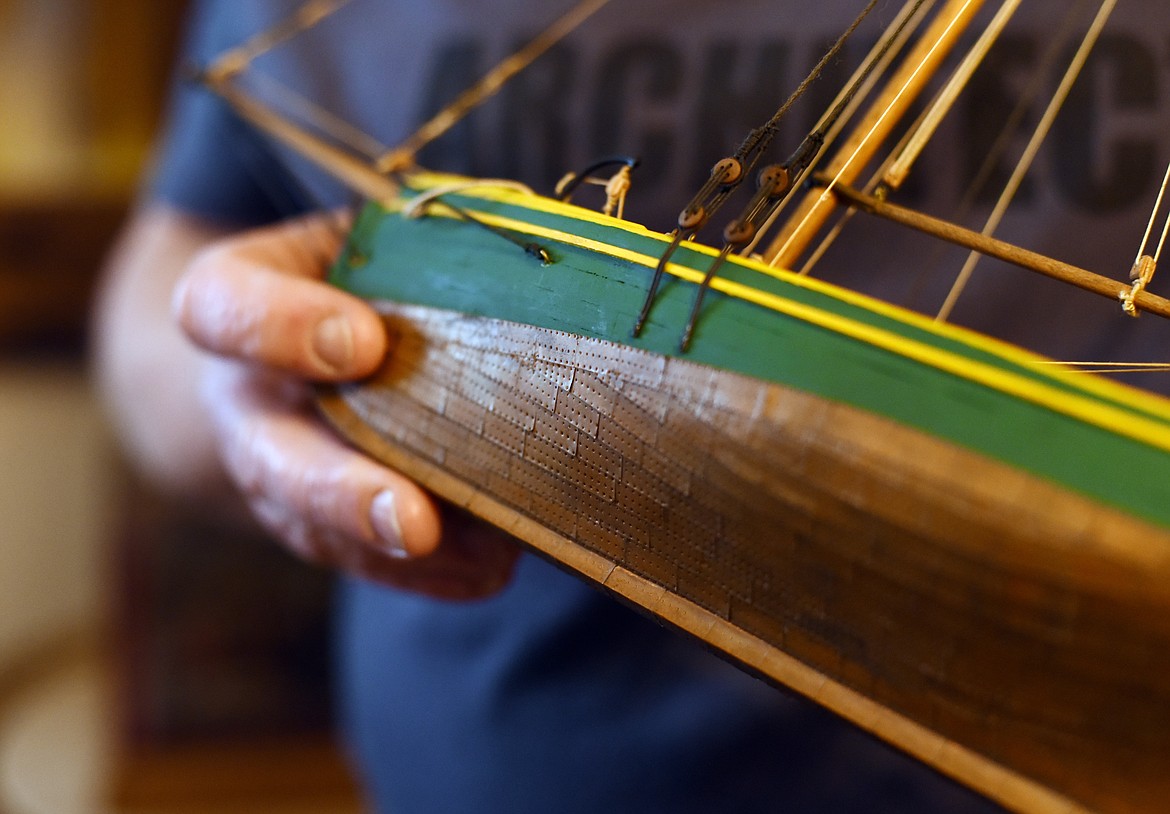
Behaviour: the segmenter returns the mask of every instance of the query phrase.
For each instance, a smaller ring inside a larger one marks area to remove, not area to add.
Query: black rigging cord
[[[593,174],[610,167],[625,168],[632,170],[638,167],[641,159],[633,156],[612,156],[594,162],[578,173],[569,173],[557,184],[554,194],[561,202],[570,202],[574,193],[580,185],[590,181]]]
[[[887,35],[834,107],[806,137],[785,162],[764,167],[758,175],[756,192],[738,218],[728,223],[723,232],[724,244],[719,255],[712,261],[697,291],[690,315],[679,343],[680,353],[688,349],[706,292],[715,276],[731,252],[749,245],[755,238],[761,226],[768,223],[772,215],[797,187],[797,182],[806,172],[819,154],[829,134],[887,52],[899,38],[903,29],[915,15],[925,0],[917,0],[910,14],[906,15],[895,29]]]
[[[545,247],[535,242],[522,240],[506,230],[482,220],[463,207],[454,204],[440,196],[436,196],[431,202],[439,201],[458,217],[512,244],[541,263],[542,267],[553,263],[553,256]]]
[[[848,39],[875,6],[878,0],[871,0],[821,58],[805,78],[767,122],[751,131],[733,155],[719,160],[712,168],[708,179],[679,214],[676,227],[672,233],[672,241],[659,260],[640,313],[633,330],[633,337],[639,335],[648,316],[664,271],[668,262],[682,241],[693,237],[708,221],[740,183],[744,177],[752,172],[776,134],[782,120],[792,106],[821,74],[826,66],[840,51]]]

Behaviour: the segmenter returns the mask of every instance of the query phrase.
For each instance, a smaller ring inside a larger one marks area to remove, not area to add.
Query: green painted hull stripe
[[[870,298],[785,272],[761,273],[750,262],[733,256],[718,274],[721,278],[858,322],[873,326],[972,360],[982,362],[1067,392],[1117,405],[1170,427],[1170,404],[1159,397],[1151,408],[1127,393],[1119,397],[1085,392],[1084,383],[1090,379],[1080,374],[1060,376],[1038,364],[1040,358],[1011,347],[1016,356],[1024,356],[1028,361],[1020,362],[1005,357],[1006,344],[993,342],[997,350],[987,350],[970,343],[970,332],[950,326],[940,326],[920,315],[890,306],[885,306],[892,314],[874,310]],[[609,223],[598,223],[596,216],[585,218],[491,200],[471,195],[452,194],[443,197],[480,216],[497,216],[541,229],[561,232],[657,258],[669,241],[664,236],[631,225],[617,229]],[[673,265],[681,265],[703,273],[717,252],[708,247],[682,243],[676,253]]]
[[[712,290],[708,296],[688,359],[786,385],[874,412],[1006,462],[1157,523],[1170,527],[1170,454],[1153,445],[826,328]],[[649,325],[637,341],[628,336],[651,273],[643,266],[566,243],[550,245],[557,262],[545,267],[512,244],[480,228],[444,216],[409,220],[371,205],[357,220],[349,248],[331,277],[336,284],[366,298],[392,300],[498,318],[617,342],[673,356],[696,286],[673,278],[663,286]],[[1119,396],[1103,396],[981,348],[839,298],[737,265],[729,268],[726,278],[924,343],[1133,415],[1135,419],[1170,426],[1170,411],[1159,411],[1157,400],[1142,401],[1140,410]],[[649,256],[658,253],[662,239],[543,211],[466,196],[458,203],[489,213],[616,244]],[[680,263],[704,270],[710,256],[684,246],[675,257]]]

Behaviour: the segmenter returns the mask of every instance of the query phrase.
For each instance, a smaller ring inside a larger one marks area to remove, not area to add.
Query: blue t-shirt
[[[535,557],[525,556],[510,587],[492,600],[448,604],[349,579],[344,582],[339,617],[340,708],[346,732],[379,812],[531,812],[984,811],[994,807],[801,699],[764,684]],[[664,229],[715,160],[733,149],[748,129],[766,118],[861,5],[847,0],[823,0],[815,20],[779,13],[770,0],[728,0],[717,3],[633,0],[608,8],[421,156],[426,166],[476,175],[519,178],[547,191],[563,172],[613,152],[643,155],[627,214]],[[358,1],[334,19],[256,61],[256,72],[296,89],[388,146],[396,142],[559,12],[533,0],[437,0],[427,3]],[[1170,131],[1157,112],[1157,92],[1097,82],[1095,95],[1081,96],[1058,127],[1062,147],[1046,155],[1023,194],[1023,215],[1005,223],[1005,235],[1091,267],[1114,262],[1117,248],[1086,233],[1133,234],[1153,181],[1123,188],[1109,179],[1156,176],[1160,134]],[[247,129],[206,93],[178,92],[152,186],[153,193],[190,212],[245,225],[347,200],[337,185]],[[1043,7],[997,54],[975,100],[963,103],[938,136],[943,148],[922,159],[929,182],[909,190],[922,203],[951,197],[984,155],[1007,102],[1040,58],[1046,32]],[[1096,301],[1054,306],[1082,331],[1056,338],[1039,327],[1028,309],[1047,295],[1046,285],[993,269],[977,281],[971,300],[1008,295],[990,315],[959,309],[956,318],[1052,353],[1098,358],[1107,344],[1134,359],[1148,358],[1167,331],[1161,324],[1109,339]],[[880,245],[897,257],[911,256],[897,240],[871,241],[863,223],[856,239],[825,261],[839,282],[886,296],[939,297],[940,281],[875,254]],[[193,28],[189,57],[201,63],[287,14],[289,3],[239,0],[202,4]],[[1110,78],[1150,62],[1149,83],[1166,80],[1159,39],[1131,12],[1090,70]],[[810,92],[818,107],[798,108],[779,138],[788,148],[836,90],[828,77]],[[865,29],[829,73],[841,81],[877,34]]]

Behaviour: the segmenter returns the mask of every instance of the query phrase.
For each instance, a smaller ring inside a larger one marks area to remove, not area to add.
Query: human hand
[[[387,353],[387,337],[380,317],[366,303],[321,281],[327,267],[339,250],[345,225],[330,215],[317,215],[222,240],[201,252],[189,265],[174,293],[174,314],[187,337],[211,354],[203,365],[201,394],[210,418],[223,467],[260,521],[300,557],[414,591],[446,599],[473,599],[491,594],[506,585],[519,551],[504,533],[447,510],[445,518],[430,497],[412,481],[349,448],[327,429],[312,410],[310,382],[354,380],[374,372]]]

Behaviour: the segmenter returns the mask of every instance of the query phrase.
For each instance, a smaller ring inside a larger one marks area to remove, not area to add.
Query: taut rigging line
[[[871,0],[862,10],[766,123],[751,131],[733,155],[720,159],[712,168],[709,177],[679,214],[676,227],[671,234],[672,240],[659,259],[632,332],[635,337],[639,335],[648,317],[665,269],[675,251],[682,242],[695,236],[757,164],[775,136],[780,123],[791,107],[818,77],[876,5],[876,0]],[[762,196],[782,198],[793,188],[793,181],[807,169],[823,145],[828,124],[822,123],[795,151],[787,164],[761,172]],[[833,124],[846,108],[848,103],[901,30],[914,15],[910,13],[901,15],[896,27],[870,55],[864,68],[839,100],[834,110]],[[694,317],[701,305],[703,292],[721,261],[717,261],[698,292],[692,316],[680,342],[680,350],[685,351],[693,329]],[[912,0],[915,11],[926,0]]]

